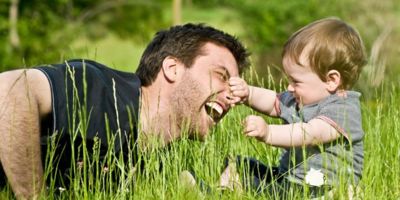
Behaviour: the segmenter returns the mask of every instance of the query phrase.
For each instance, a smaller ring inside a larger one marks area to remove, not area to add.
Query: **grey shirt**
[[[316,173],[323,176],[323,184],[332,185],[345,181],[349,181],[356,184],[361,178],[363,165],[363,139],[364,133],[362,128],[360,104],[359,99],[360,93],[352,91],[346,91],[345,95],[339,96],[335,94],[331,95],[317,103],[304,106],[299,110],[295,99],[290,92],[284,92],[278,95],[277,109],[280,117],[287,123],[306,122],[317,118],[326,121],[340,133],[341,137],[328,143],[318,145],[285,149],[280,161],[280,169],[286,176],[289,180],[300,183],[306,182],[310,184],[310,178],[317,178],[320,176],[312,176]],[[307,176],[308,172],[310,176]]]

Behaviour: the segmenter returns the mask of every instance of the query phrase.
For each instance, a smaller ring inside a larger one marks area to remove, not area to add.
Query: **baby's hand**
[[[250,115],[246,117],[244,127],[244,132],[246,136],[253,137],[260,141],[266,142],[268,138],[268,125],[262,117],[253,115]]]
[[[229,84],[231,92],[233,96],[230,103],[233,105],[240,103],[243,103],[247,101],[249,96],[249,87],[245,81],[242,78],[238,77],[231,77],[229,80]]]

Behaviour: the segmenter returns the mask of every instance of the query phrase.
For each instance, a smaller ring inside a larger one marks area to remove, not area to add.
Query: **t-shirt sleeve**
[[[53,132],[64,133],[68,131],[67,129],[74,127],[72,121],[76,121],[78,125],[78,109],[84,109],[87,105],[88,113],[92,114],[92,104],[90,104],[90,97],[89,91],[95,86],[101,87],[101,83],[95,78],[92,79],[93,74],[98,74],[99,70],[92,65],[90,61],[85,61],[81,59],[67,61],[61,64],[57,64],[35,67],[42,71],[48,78],[52,93],[52,107]],[[101,90],[96,90],[98,96],[102,96],[100,93]],[[89,116],[87,116],[85,120],[89,121]],[[90,120],[96,116],[91,115]],[[72,120],[74,116],[76,119]],[[85,106],[85,100],[87,104]]]
[[[295,99],[291,93],[286,91],[286,92],[279,93],[277,96],[275,104],[275,108],[279,117],[285,121],[287,123],[293,123],[298,121],[296,113],[296,103]]]
[[[337,98],[331,101],[325,103],[325,105],[321,105],[321,109],[316,118],[320,119],[328,123],[333,127],[349,141],[354,142],[362,140],[364,134],[362,128],[361,116],[360,103],[358,99],[352,98],[348,98],[344,97],[342,98]]]
[[[60,127],[61,124],[66,124],[67,119],[67,115],[65,112],[67,102],[66,99],[65,81],[66,69],[63,64],[56,64],[58,65],[53,65],[39,66],[35,68],[43,72],[46,76],[49,82],[51,88],[52,96],[52,120],[51,118],[52,123],[52,127],[46,127],[52,132],[47,132],[48,135],[50,135],[54,132],[58,131],[62,132],[66,127]],[[43,136],[43,130],[42,133]]]

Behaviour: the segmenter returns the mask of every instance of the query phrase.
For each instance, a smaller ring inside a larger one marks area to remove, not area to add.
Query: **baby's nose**
[[[291,85],[293,84],[289,84],[287,88],[288,91],[290,92],[294,92],[294,87]]]

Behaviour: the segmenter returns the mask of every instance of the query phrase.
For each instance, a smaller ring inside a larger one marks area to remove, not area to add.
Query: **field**
[[[254,157],[269,165],[276,165],[279,158],[280,150],[260,143],[255,140],[244,137],[242,133],[242,120],[249,114],[258,114],[242,105],[233,108],[216,128],[212,132],[206,140],[202,142],[184,138],[177,142],[173,143],[167,148],[158,148],[156,144],[149,148],[140,156],[139,160],[143,160],[146,164],[145,170],[132,166],[125,168],[119,157],[109,156],[107,160],[109,171],[99,170],[96,155],[93,159],[85,158],[83,165],[72,166],[75,172],[69,189],[61,191],[54,187],[48,187],[47,192],[48,196],[43,196],[43,199],[205,199],[276,199],[276,196],[267,194],[256,195],[255,191],[230,190],[222,191],[218,189],[218,180],[224,164],[224,158],[238,155]],[[362,99],[363,125],[365,132],[365,158],[363,178],[353,199],[398,199],[400,195],[400,150],[398,142],[400,138],[399,134],[400,128],[400,112],[396,102],[400,101],[400,85],[386,85],[388,86],[375,91],[376,99],[367,101]],[[180,173],[184,170],[189,170],[195,172],[196,176],[209,186],[208,190],[203,188],[199,184],[192,186],[179,179]],[[346,185],[335,189],[334,199],[348,199],[348,193]],[[5,188],[0,194],[1,199],[11,199],[12,195],[9,188]],[[260,78],[258,84],[277,89],[282,88]],[[296,194],[289,199],[308,199]],[[266,118],[271,123],[280,123],[279,120]],[[116,174],[120,177],[119,181],[115,181],[112,174]],[[46,171],[50,172],[52,166],[47,166]],[[84,147],[80,150],[86,151]]]
[[[119,162],[119,157],[110,156],[108,162],[108,171],[97,168],[99,159],[86,159],[82,165],[75,165],[70,187],[61,190],[52,186],[52,181],[41,199],[231,199],[278,199],[274,194],[258,194],[254,191],[221,191],[218,187],[218,179],[224,165],[224,158],[238,155],[251,156],[256,158],[271,166],[278,164],[281,150],[258,142],[243,136],[242,120],[249,114],[259,114],[242,105],[233,108],[213,130],[205,141],[196,141],[185,138],[173,143],[166,148],[158,148],[156,144],[141,154],[140,160],[146,163],[146,171],[133,166],[124,167],[124,163]],[[362,89],[363,94],[361,98],[363,118],[363,127],[365,132],[364,143],[364,167],[363,176],[357,192],[353,195],[353,199],[400,199],[400,110],[398,105],[400,101],[400,83],[396,75],[390,74],[395,78],[385,82],[377,88],[366,86],[364,81],[372,78],[363,76],[356,87]],[[145,44],[134,44],[118,38],[113,35],[109,35],[102,40],[94,42],[83,38],[79,38],[71,44],[72,53],[66,57],[77,57],[93,59],[120,70],[134,72]],[[223,9],[219,10],[203,11],[187,9],[184,21],[196,22],[200,19],[208,21],[213,25],[240,36],[242,30],[235,21],[225,21],[235,17],[228,11]],[[255,77],[254,73],[249,73],[244,78],[251,80],[253,84],[281,91],[285,89],[284,84],[274,83],[270,74],[260,77]],[[208,185],[209,189],[202,188],[198,182],[196,186],[191,186],[179,179],[180,173],[186,169],[195,172],[196,176]],[[343,185],[335,190],[333,199],[349,199],[347,186]],[[0,199],[10,199],[14,198],[10,188],[6,187],[0,193]],[[288,199],[310,199],[296,194]],[[264,117],[269,123],[282,123],[278,120]],[[208,19],[208,12],[213,12],[217,15]],[[47,166],[45,174],[50,174],[51,166]],[[117,181],[113,178],[116,174],[121,178]],[[398,71],[393,67],[392,72]]]

